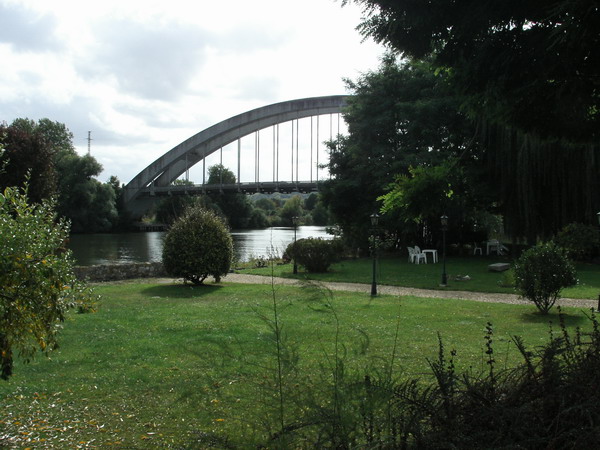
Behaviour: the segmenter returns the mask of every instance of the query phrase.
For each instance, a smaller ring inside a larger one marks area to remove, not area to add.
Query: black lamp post
[[[598,300],[597,311],[599,311],[600,313],[600,295],[599,293]],[[598,225],[599,224],[600,226],[600,212],[597,212]]]
[[[292,221],[294,229],[294,244],[293,261],[294,259],[293,266],[293,274],[297,274],[298,272],[296,257],[295,253],[296,249],[297,227],[299,218],[298,216],[292,216]]]
[[[443,256],[443,271],[442,275],[441,286],[447,286],[446,262],[446,234],[448,223],[448,218],[446,215],[442,215],[440,219],[441,219],[441,226],[443,237],[443,250],[442,248]]]
[[[370,216],[372,228],[371,239],[373,266],[372,271],[372,275],[371,296],[376,296],[377,294],[376,267],[377,269],[377,252],[376,231],[378,223],[379,216],[375,213]]]

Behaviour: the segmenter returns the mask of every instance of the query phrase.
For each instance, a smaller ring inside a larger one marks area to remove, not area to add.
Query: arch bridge
[[[143,215],[153,203],[157,196],[170,195],[197,195],[217,191],[223,192],[231,191],[240,192],[310,192],[318,190],[319,179],[317,171],[314,177],[312,167],[307,180],[299,180],[299,169],[300,151],[298,143],[298,119],[311,118],[310,165],[313,166],[313,117],[317,116],[317,142],[316,165],[319,166],[318,153],[319,133],[318,116],[338,114],[338,132],[339,130],[339,114],[346,103],[347,95],[336,95],[292,100],[261,107],[235,116],[214,125],[198,133],[179,144],[147,166],[124,187],[124,200],[126,209],[136,217]],[[207,157],[218,151],[223,151],[223,146],[237,142],[237,176],[235,184],[207,184],[205,177],[206,171],[203,166],[202,184],[190,185],[174,185],[173,181],[188,173],[190,168],[201,162],[205,165]],[[260,162],[261,158],[258,132],[269,127],[273,127],[273,152],[272,156],[273,174],[270,180],[260,181]],[[280,179],[279,165],[283,163],[279,154],[279,124],[292,121],[291,175],[287,178]],[[254,165],[255,169],[254,182],[241,182],[241,166],[250,163],[247,156],[241,157],[241,138],[252,134],[255,133]],[[293,147],[294,133],[294,121],[296,121],[296,153]]]

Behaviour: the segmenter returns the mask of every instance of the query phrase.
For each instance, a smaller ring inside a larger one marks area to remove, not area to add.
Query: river
[[[77,265],[117,264],[137,262],[153,262],[161,260],[162,250],[162,244],[165,232],[140,232],[136,233],[76,234],[70,237],[69,247],[73,252]],[[290,227],[273,227],[265,229],[237,230],[232,231],[234,243],[234,252],[238,261],[246,261],[254,257],[266,256],[273,254],[280,256],[287,246],[294,238],[294,229]],[[300,226],[297,230],[297,239],[308,237],[332,238],[325,232],[325,227],[317,226]]]

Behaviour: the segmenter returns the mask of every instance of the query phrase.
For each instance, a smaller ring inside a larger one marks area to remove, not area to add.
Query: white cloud
[[[0,59],[4,63],[0,75],[0,119],[9,122],[21,116],[36,120],[45,117],[64,123],[74,133],[76,146],[81,153],[87,151],[87,132],[92,131],[92,153],[104,166],[102,181],[115,174],[125,183],[158,157],[182,141],[205,128],[239,113],[272,103],[297,98],[345,93],[343,78],[355,78],[359,73],[376,68],[382,49],[372,43],[361,44],[361,38],[355,28],[360,19],[359,10],[352,5],[342,8],[339,2],[324,0],[257,0],[253,2],[233,0],[227,2],[174,0],[167,2],[155,0],[137,1],[107,0],[92,2],[69,0],[0,0]]]
[[[0,4],[0,42],[9,43],[18,51],[40,51],[57,49],[62,46],[55,33],[56,31],[57,19],[51,15],[40,13],[36,14],[21,8],[17,5]]]

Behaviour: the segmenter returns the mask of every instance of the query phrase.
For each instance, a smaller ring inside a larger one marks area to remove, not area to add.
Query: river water
[[[162,250],[162,243],[166,232],[139,232],[137,233],[78,234],[71,235],[69,247],[73,252],[77,265],[117,264],[137,262],[155,262],[161,260]],[[232,231],[235,256],[240,261],[246,261],[254,257],[274,255],[280,256],[288,244],[294,241],[294,229],[290,227],[273,227],[265,229],[237,230]],[[297,239],[311,237],[332,238],[325,232],[325,227],[315,226],[300,226],[297,230]]]

